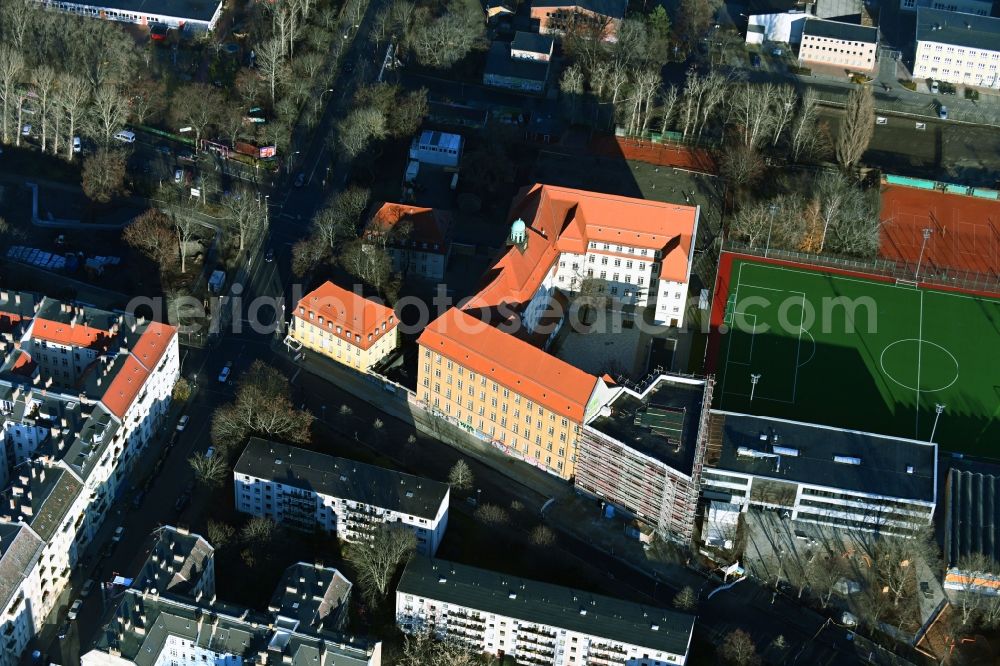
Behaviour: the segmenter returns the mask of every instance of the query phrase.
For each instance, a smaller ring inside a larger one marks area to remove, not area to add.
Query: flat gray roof
[[[396,591],[519,619],[524,621],[561,628],[624,643],[682,655],[687,653],[694,624],[693,616],[555,585],[516,577],[453,562],[414,556],[408,563]]]
[[[779,419],[745,415],[713,410],[712,419],[722,419],[722,445],[719,460],[705,467],[788,481],[869,494],[934,503],[936,495],[937,446],[924,442]],[[778,454],[780,461],[772,455],[756,456],[749,454],[747,450],[765,454]]]
[[[806,21],[803,30],[803,35],[808,35],[857,42],[876,44],[878,40],[878,29],[876,28],[835,21],[814,18]]]
[[[235,474],[245,474],[332,496],[396,511],[400,513],[431,519],[435,518],[449,491],[447,484],[404,473],[258,438],[252,438],[233,469]]]
[[[978,49],[1000,51],[1000,18],[985,17],[972,14],[923,8],[917,8],[916,41],[928,41]]]

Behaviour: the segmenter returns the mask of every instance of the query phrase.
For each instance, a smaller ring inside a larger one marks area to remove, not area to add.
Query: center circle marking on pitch
[[[959,364],[954,355],[944,347],[932,341],[909,338],[895,341],[885,347],[880,356],[880,366],[883,373],[887,378],[905,389],[922,392],[936,392],[946,390],[956,383],[959,377]],[[914,377],[912,383],[903,381],[886,368],[887,355],[890,367],[896,368],[900,365],[891,361],[894,354],[904,354],[902,363],[911,365],[915,373],[917,366],[916,358],[919,351],[921,355],[920,372],[923,377],[927,377],[936,384],[926,387],[912,385],[921,383],[921,377]],[[924,345],[923,350],[919,349],[919,345]]]

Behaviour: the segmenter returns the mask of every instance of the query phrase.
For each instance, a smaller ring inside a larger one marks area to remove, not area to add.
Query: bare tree
[[[172,214],[172,221],[180,258],[180,267],[181,273],[186,273],[186,262],[190,249],[190,245],[196,238],[200,229],[200,225],[190,213]]]
[[[85,80],[79,77],[71,75],[62,75],[57,90],[57,103],[68,122],[66,159],[72,162],[74,156],[73,139],[76,135],[77,127],[81,117],[85,113],[90,96],[89,86]]]
[[[236,233],[238,238],[238,253],[242,257],[248,239],[258,238],[267,229],[267,215],[262,203],[248,188],[239,186],[232,193],[224,198],[224,204],[228,213],[228,220],[231,227]]]
[[[274,539],[277,532],[277,524],[272,520],[262,516],[254,516],[246,523],[240,531],[240,537],[243,542],[254,545],[261,545],[266,544]]]
[[[125,192],[124,180],[126,171],[126,164],[124,155],[119,151],[111,151],[102,148],[84,160],[82,172],[82,187],[86,196],[92,200],[101,203],[107,203],[120,194]]]
[[[449,473],[448,481],[451,486],[457,490],[467,491],[473,486],[474,478],[471,469],[464,460],[460,459],[454,464]]]
[[[660,112],[660,119],[661,125],[660,130],[662,135],[666,135],[672,124],[677,111],[679,96],[676,86],[670,85],[662,94]]]
[[[410,30],[407,34],[407,42],[419,62],[424,65],[437,68],[449,68],[462,59],[482,41],[485,31],[485,23],[482,19],[482,11],[477,0],[448,0],[443,14],[435,16],[428,8],[417,8]]]
[[[413,532],[403,527],[389,524],[382,524],[374,532],[370,540],[349,544],[345,556],[357,572],[357,581],[361,586],[365,597],[372,603],[382,602],[388,592],[390,583],[400,565],[407,560],[416,547],[416,539]]]
[[[479,506],[475,512],[475,517],[480,521],[488,525],[504,525],[510,523],[510,515],[508,511],[499,505],[486,503]]]
[[[41,127],[41,152],[45,152],[48,145],[48,135],[49,125],[52,118],[54,90],[57,80],[55,69],[47,65],[41,65],[33,69],[32,82],[38,105],[36,111]]]
[[[757,148],[752,145],[741,143],[730,142],[724,146],[719,166],[721,174],[735,185],[740,187],[753,185],[762,177],[766,169],[764,158]]]
[[[530,531],[529,540],[533,545],[543,548],[551,547],[556,543],[556,536],[554,531],[546,525],[538,525]]]
[[[269,92],[269,99],[273,105],[276,101],[277,86],[285,71],[286,65],[284,43],[280,38],[273,38],[259,45],[256,50],[256,61],[261,75],[267,84]]]
[[[201,453],[197,453],[187,460],[194,471],[197,480],[204,485],[211,487],[220,487],[229,474],[229,470],[220,453],[209,457]]]
[[[154,209],[149,209],[134,219],[123,231],[122,238],[130,246],[137,249],[144,255],[156,264],[162,273],[176,265],[178,254],[178,249],[172,223],[168,217],[158,210]]]
[[[730,235],[746,242],[750,248],[758,247],[773,221],[773,214],[767,201],[756,201],[740,208],[731,219],[729,229]]]
[[[803,97],[796,116],[792,122],[790,139],[791,157],[796,162],[815,153],[820,143],[817,124],[817,104],[816,99],[811,93],[806,93]]]
[[[846,106],[844,120],[840,127],[837,137],[836,146],[836,154],[837,160],[845,171],[852,171],[868,147],[874,132],[875,124],[874,95],[870,85],[862,85],[853,89],[849,95]]]
[[[95,91],[91,108],[91,131],[98,139],[103,147],[108,147],[112,142],[114,135],[122,129],[126,123],[129,113],[128,101],[115,86],[109,84],[100,87]]]
[[[175,94],[175,115],[177,120],[192,127],[195,134],[195,142],[196,150],[201,148],[201,139],[210,127],[216,124],[224,107],[224,100],[218,89],[213,86],[199,83],[194,83],[184,87]]]
[[[772,86],[773,96],[771,104],[773,109],[772,146],[777,146],[785,132],[795,118],[798,96],[794,88],[787,84]]]
[[[372,140],[379,140],[385,137],[387,130],[386,117],[381,110],[374,108],[360,108],[352,111],[338,126],[339,143],[349,158],[353,159],[363,152]]]
[[[212,520],[208,520],[207,527],[207,532],[208,540],[214,548],[219,549],[223,548],[231,542],[235,536],[235,529],[230,525],[226,523]]]
[[[213,415],[212,428],[212,440],[222,445],[237,445],[253,434],[294,442],[308,442],[313,416],[308,411],[296,409],[292,403],[290,386],[286,377],[276,369],[260,361],[255,361],[240,381],[237,389],[235,402],[218,408]]]
[[[685,586],[673,597],[673,605],[680,610],[685,611],[691,611],[697,604],[697,595],[691,586]]]
[[[770,84],[755,85],[748,82],[743,82],[732,85],[729,97],[729,117],[736,125],[736,130],[744,146],[756,148],[770,136],[773,130],[774,116],[771,106],[774,87]]]
[[[760,658],[756,650],[756,646],[750,634],[741,629],[735,629],[726,636],[718,650],[719,656],[735,666],[754,666],[760,663]]]
[[[29,0],[6,0],[0,8],[0,22],[3,26],[5,40],[9,39],[14,49],[20,53],[24,53],[26,44],[25,40],[30,26],[35,16],[37,5]]]
[[[10,143],[9,126],[11,109],[17,106],[16,98],[20,84],[20,79],[24,66],[24,61],[19,51],[11,45],[5,44],[0,44],[0,100],[2,100],[2,137],[4,143]],[[17,133],[20,134],[20,127],[17,127]]]
[[[581,99],[584,92],[584,76],[582,68],[579,65],[575,64],[565,69],[559,84],[560,92],[563,96],[563,100],[569,110],[570,122],[574,124],[578,122]]]

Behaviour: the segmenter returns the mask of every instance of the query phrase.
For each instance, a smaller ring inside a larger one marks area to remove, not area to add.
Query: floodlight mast
[[[929,441],[933,444],[939,419],[946,407],[946,404],[937,403],[935,406],[935,418],[930,437]]]
[[[930,228],[924,228],[922,231],[923,239],[915,272],[914,281],[919,281],[919,277],[921,266],[927,243],[934,231]]]
[[[752,373],[750,376],[751,382],[751,386],[750,403],[753,400],[756,387],[762,375],[760,373]]]

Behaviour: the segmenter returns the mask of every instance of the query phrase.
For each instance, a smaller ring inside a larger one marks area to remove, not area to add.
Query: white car
[[[112,543],[118,543],[122,540],[124,532],[124,526],[118,526],[114,531],[112,539]]]
[[[931,82],[931,84],[930,89],[932,94],[938,94],[939,92],[939,86],[938,82],[935,80]]]
[[[26,137],[30,136],[32,130],[32,126],[29,124],[27,124],[22,127],[22,136]]]
[[[73,139],[73,153],[80,153],[82,148],[81,144],[81,140],[79,136],[75,136]]]
[[[181,184],[184,178],[184,173],[182,169],[175,169],[174,174],[174,184]]]
[[[948,108],[945,106],[941,106],[939,110],[939,118],[943,120],[947,120],[948,118]]]
[[[76,620],[83,602],[83,599],[76,599],[71,606],[68,612],[67,618],[71,621]]]
[[[179,420],[176,427],[176,431],[184,431],[190,419],[189,415],[183,415]]]

